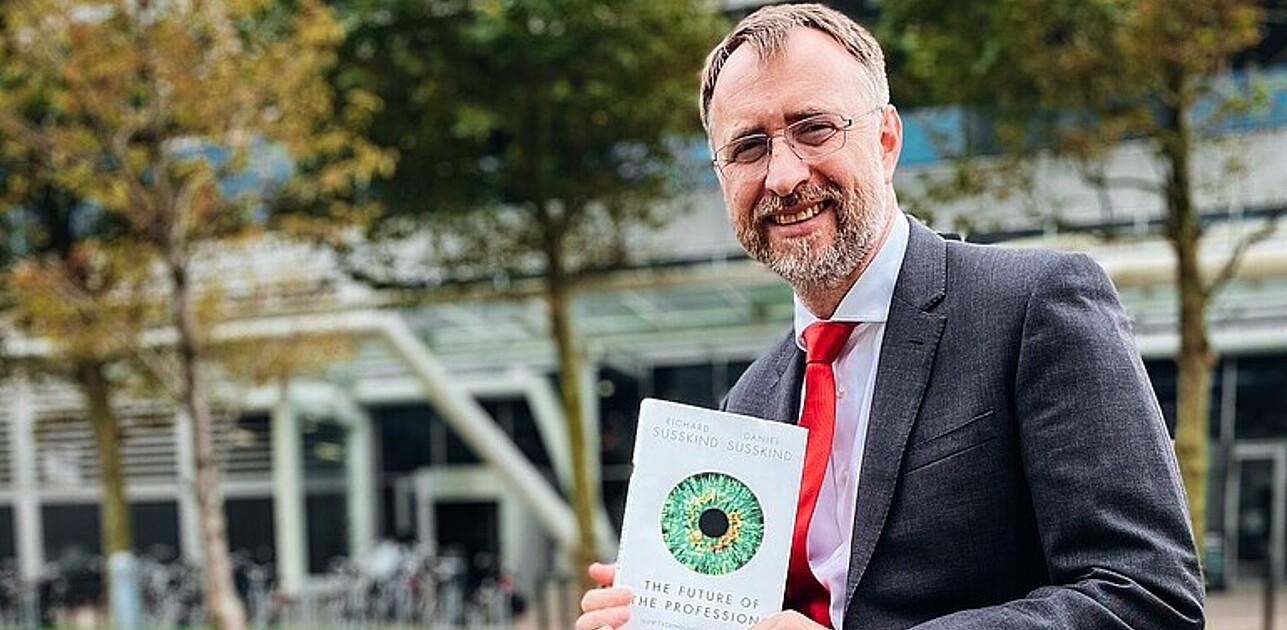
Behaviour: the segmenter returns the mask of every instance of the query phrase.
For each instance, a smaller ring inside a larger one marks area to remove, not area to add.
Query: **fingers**
[[[609,630],[623,626],[629,618],[630,605],[633,595],[628,587],[610,587],[615,578],[616,564],[593,563],[587,571],[591,579],[606,587],[588,591],[583,597],[581,603],[582,615],[576,620],[575,630]]]
[[[632,599],[632,593],[628,587],[613,587],[591,590],[584,595],[580,605],[584,612],[590,612],[602,609],[617,607],[628,607]]]
[[[575,630],[601,630],[605,628],[621,628],[629,618],[629,607],[616,607],[585,613],[578,618],[575,625]]]
[[[591,578],[603,586],[611,586],[615,578],[616,564],[592,563],[587,572]]]
[[[749,630],[824,630],[826,629],[799,612],[792,610],[788,610],[773,615],[764,619]]]
[[[632,597],[631,591],[625,587],[614,587],[588,591],[582,599],[581,607],[584,612],[578,619],[575,625],[576,630],[599,630],[603,628],[617,628],[625,624],[629,617],[629,607]]]

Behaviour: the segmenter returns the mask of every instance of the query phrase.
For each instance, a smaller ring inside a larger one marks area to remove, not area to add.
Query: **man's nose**
[[[770,139],[770,152],[765,178],[765,188],[780,197],[786,196],[795,191],[798,186],[809,179],[809,169],[807,164],[795,154],[784,137],[775,136]],[[780,144],[776,144],[778,140],[782,140]]]

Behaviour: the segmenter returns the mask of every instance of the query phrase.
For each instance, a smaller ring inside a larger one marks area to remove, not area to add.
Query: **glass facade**
[[[1177,368],[1176,361],[1169,359],[1145,361],[1145,366],[1166,422],[1169,433],[1174,437],[1176,420]],[[1221,409],[1224,385],[1223,380],[1225,372],[1218,365],[1212,375],[1212,388],[1209,411],[1209,432],[1213,439],[1218,438],[1221,419]]]
[[[434,507],[433,515],[436,525],[439,549],[443,555],[459,558],[466,568],[463,577],[467,593],[479,586],[485,577],[497,575],[500,569],[498,551],[500,544],[500,525],[498,504],[488,501],[440,501]]]
[[[348,557],[348,526],[346,497],[341,493],[325,493],[306,496],[306,510],[308,545],[308,571],[315,574],[327,573],[333,569],[336,559]]]
[[[724,396],[749,365],[750,361],[719,361],[697,365],[660,366],[653,368],[653,392],[648,395],[668,400],[712,408],[717,407]]]
[[[1229,532],[1239,577],[1261,577],[1269,567],[1268,562],[1272,541],[1274,485],[1274,460],[1266,458],[1248,458],[1237,466],[1236,489],[1236,531]]]
[[[423,467],[451,465],[476,465],[482,462],[468,446],[428,403],[377,406],[371,410],[380,438],[381,472],[385,474],[408,473]],[[513,439],[520,451],[543,471],[551,471],[551,461],[531,411],[525,401],[518,399],[480,400],[483,409],[496,420],[503,431]]]
[[[619,527],[623,517],[626,489],[630,473],[639,401],[648,384],[646,378],[639,378],[614,369],[607,368],[600,371],[598,388],[600,408],[601,474],[601,487],[602,499],[610,521]]]
[[[52,561],[81,554],[95,556],[101,554],[100,509],[98,503],[48,503],[41,506],[41,517],[44,524],[43,539],[45,558]],[[177,503],[170,501],[137,501],[130,504],[130,515],[133,523],[134,551],[157,556],[176,555],[179,547]],[[12,509],[5,508],[11,524]],[[8,541],[12,545],[12,535]]]
[[[11,506],[5,505],[0,507],[0,559],[0,563],[6,561],[15,557],[15,544],[13,522],[14,511]]]
[[[1236,420],[1235,436],[1239,440],[1277,439],[1287,440],[1287,355],[1242,357],[1237,359]]]
[[[480,462],[460,439],[427,404],[419,403],[377,407],[370,411],[380,436],[382,473],[407,473],[422,467],[452,464],[476,464]]]
[[[227,518],[229,549],[235,553],[239,552],[255,563],[263,565],[271,565],[275,558],[275,546],[273,512],[273,500],[267,497],[258,498],[230,498],[225,501],[225,510]]]

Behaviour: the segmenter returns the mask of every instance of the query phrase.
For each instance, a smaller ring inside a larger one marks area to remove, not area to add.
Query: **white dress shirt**
[[[841,630],[843,617],[858,485],[880,351],[893,292],[907,247],[909,231],[908,218],[900,212],[895,218],[888,237],[868,266],[839,304],[830,320],[859,322],[833,365],[837,386],[836,420],[831,456],[820,490],[807,538],[808,559],[815,576],[830,593],[830,614],[834,630]],[[804,307],[797,296],[795,300],[794,328],[797,345],[804,350],[802,333],[806,327],[819,319]]]

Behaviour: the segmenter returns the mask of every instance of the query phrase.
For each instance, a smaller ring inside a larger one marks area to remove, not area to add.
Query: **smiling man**
[[[731,223],[746,251],[784,278],[796,293],[795,323],[789,334],[750,367],[724,400],[729,411],[803,425],[810,431],[783,611],[755,628],[933,628],[1202,628],[1202,585],[1178,471],[1159,410],[1113,287],[1101,269],[1084,255],[983,247],[944,240],[900,212],[892,184],[903,137],[899,113],[890,103],[882,51],[869,33],[843,15],[819,5],[785,5],[763,8],[742,21],[708,57],[701,96],[702,114]],[[630,589],[615,586],[587,592],[577,630],[621,627],[629,617]],[[589,573],[607,586],[613,579],[613,566],[594,565]]]

